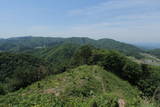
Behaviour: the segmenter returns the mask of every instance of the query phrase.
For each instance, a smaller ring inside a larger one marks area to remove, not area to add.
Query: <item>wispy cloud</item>
[[[118,11],[122,13],[124,12],[121,10],[129,11],[133,11],[132,9],[136,10],[138,9],[140,11],[145,10],[150,11],[158,7],[159,7],[159,5],[160,1],[158,0],[109,0],[111,1],[101,3],[97,5],[84,8],[77,9],[71,10],[68,12],[70,15],[93,15],[101,13],[112,14],[114,14],[111,12],[116,11]],[[130,10],[125,10],[128,9]]]
[[[159,38],[160,30],[160,9],[159,4],[160,6],[160,0],[109,0],[111,1],[101,3],[93,6],[72,10],[71,10],[67,13],[72,17],[79,17],[83,20],[89,19],[88,20],[88,22],[92,21],[96,24],[83,24],[72,27],[71,31],[75,34],[87,35],[88,34],[93,36],[97,38],[103,38],[101,37],[113,38],[118,39],[124,41],[128,40],[129,41],[139,41],[143,42],[143,41],[145,37],[145,41],[160,41],[160,36]]]
[[[101,3],[96,5],[84,8],[76,9],[68,11],[68,14],[72,17],[78,17],[82,19],[80,20],[87,20],[88,22],[92,21],[107,22],[124,21],[123,20],[129,21],[142,20],[157,20],[160,16],[160,0],[109,0],[111,1]]]

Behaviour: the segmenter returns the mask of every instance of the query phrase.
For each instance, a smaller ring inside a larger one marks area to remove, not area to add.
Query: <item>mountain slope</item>
[[[110,49],[117,50],[126,54],[126,55],[138,57],[137,58],[141,57],[141,55],[139,53],[144,51],[132,45],[117,41],[110,39],[100,39],[99,41],[98,39],[97,46],[97,47],[105,49]]]
[[[33,51],[32,50],[30,54],[40,57],[47,60],[47,61],[51,62],[55,63],[53,62],[60,63],[64,62],[69,63],[66,61],[70,60],[73,55],[77,49],[78,49],[79,45],[73,44],[61,44],[63,45],[59,45],[52,48],[47,48]]]
[[[148,53],[157,57],[160,59],[160,49],[152,49],[154,50],[149,50]]]
[[[96,66],[80,66],[80,67],[73,69],[68,72],[63,73],[55,76],[51,76],[30,86],[23,90],[20,90],[14,93],[11,93],[5,96],[0,96],[0,105],[3,106],[10,106],[8,105],[15,106],[21,106],[25,107],[32,106],[45,107],[56,106],[63,107],[61,106],[76,107],[89,107],[95,105],[105,107],[115,107],[117,104],[118,99],[123,99],[127,105],[127,106],[131,106],[135,107],[139,106],[139,104],[138,91],[125,81],[122,80],[111,73],[104,70],[100,67]]]

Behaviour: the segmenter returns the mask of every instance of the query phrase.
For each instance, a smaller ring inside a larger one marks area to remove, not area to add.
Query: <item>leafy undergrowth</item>
[[[13,93],[9,93],[9,94],[4,96],[0,96],[0,106],[5,107],[38,107],[98,107],[114,107],[118,106],[118,103],[117,103],[119,99],[123,99],[126,103],[126,107],[140,107],[141,105],[141,100],[138,94],[139,92],[138,90],[133,87],[127,82],[122,80],[113,74],[104,70],[101,67],[97,66],[88,66],[84,65],[64,73],[53,76],[50,76],[45,79],[41,81],[39,81],[28,87],[24,89],[20,89],[19,91]]]

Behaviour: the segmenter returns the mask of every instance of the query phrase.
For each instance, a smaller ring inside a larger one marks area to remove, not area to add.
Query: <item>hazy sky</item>
[[[35,36],[42,36],[65,37],[69,37],[73,36],[76,37],[89,37],[97,39],[102,38],[110,38],[122,41],[129,42],[160,42],[160,0],[0,0],[0,38],[5,38],[19,36],[26,36],[30,35]]]

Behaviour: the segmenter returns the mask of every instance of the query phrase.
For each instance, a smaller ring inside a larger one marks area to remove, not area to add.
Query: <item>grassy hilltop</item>
[[[124,99],[128,106],[133,106],[137,107],[139,104],[140,99],[138,94],[138,90],[133,87],[127,82],[119,78],[113,74],[109,72],[98,66],[88,66],[84,65],[71,70],[65,73],[54,76],[50,76],[43,80],[35,83],[25,89],[22,89],[14,93],[11,93],[5,96],[1,96],[0,98],[0,102],[1,106],[5,106],[6,107],[10,105],[28,107],[28,106],[39,107],[46,107],[57,106],[61,107],[63,106],[74,107],[78,107],[76,106],[82,107],[86,106],[88,107],[97,104],[98,106],[109,107],[113,106],[113,107],[117,105],[117,102],[119,98]]]

